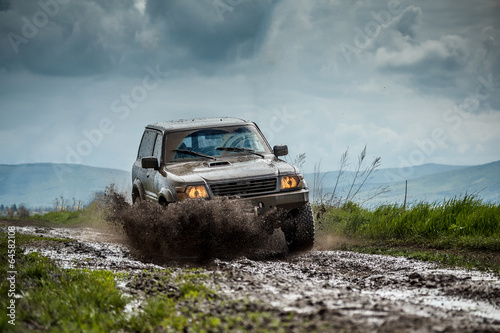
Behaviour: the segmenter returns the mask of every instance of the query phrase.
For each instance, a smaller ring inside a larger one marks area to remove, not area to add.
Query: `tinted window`
[[[162,135],[158,134],[156,138],[156,143],[155,141],[153,156],[155,156],[159,162],[161,161],[162,149]]]
[[[155,144],[156,136],[156,132],[148,130],[146,130],[143,136],[140,147],[138,155],[138,158],[153,156],[153,149]]]

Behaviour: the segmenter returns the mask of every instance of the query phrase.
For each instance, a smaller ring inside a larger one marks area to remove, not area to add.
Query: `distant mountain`
[[[386,168],[377,170],[371,179],[371,183],[389,183],[414,179],[433,174],[467,168],[467,166],[459,166],[436,164],[423,164],[425,165],[414,166],[403,168]],[[339,171],[331,171],[329,172],[322,172],[319,174],[323,179],[324,184],[328,186],[335,183],[338,176]],[[313,172],[305,175],[308,184],[312,184],[314,176]],[[346,172],[345,176],[349,178],[353,176],[353,172]]]
[[[93,167],[82,165],[60,164],[38,164],[0,165],[0,203],[6,206],[24,204],[29,207],[53,207],[55,199],[63,196],[71,205],[73,198],[86,204],[93,199],[94,193],[103,191],[107,185],[113,184],[122,192],[126,192],[129,198],[131,183],[131,172],[120,170]],[[468,193],[475,193],[486,201],[500,203],[500,161],[476,166],[458,166],[431,164],[402,169],[380,169],[375,174],[362,188],[355,198],[356,202],[362,202],[373,195],[379,188],[385,188],[389,191],[365,203],[369,206],[384,203],[390,204],[403,202],[405,190],[405,180],[408,180],[408,202],[427,201],[441,201],[445,198],[450,198]],[[352,172],[346,172],[338,187],[336,193],[344,198],[349,191],[353,176]],[[338,172],[321,173],[323,177],[323,193],[330,193],[333,189]],[[314,182],[314,174],[309,173],[304,175],[312,193]]]
[[[482,165],[469,167],[432,174],[408,180],[408,199],[410,202],[419,201],[441,201],[445,198],[451,198],[455,196],[462,196],[466,193],[471,194],[476,194],[486,202],[500,203],[500,161]],[[404,181],[391,183],[391,193],[388,193],[386,199],[392,202],[397,201],[401,202],[401,197],[404,196]]]
[[[53,207],[55,199],[63,196],[71,205],[74,200],[87,204],[93,197],[96,192],[104,191],[107,185],[114,184],[121,191],[130,193],[131,179],[130,172],[120,170],[101,168],[72,164],[58,164],[45,163],[39,164],[0,165],[0,205],[24,204],[29,207]]]
[[[426,201],[430,202],[462,196],[466,193],[471,194],[476,194],[486,202],[500,203],[500,161],[474,166],[457,166],[433,164],[429,164],[407,168],[380,169],[375,174],[362,188],[356,196],[355,201],[364,201],[376,193],[378,189],[384,188],[389,191],[366,202],[368,205],[403,203],[405,194],[405,181],[408,180],[408,187],[407,202]],[[349,192],[353,177],[353,172],[346,172],[336,191],[337,196],[345,197]],[[326,174],[323,179],[323,193],[331,193],[339,171]],[[306,180],[310,188],[313,188],[314,180],[314,174],[305,174]]]

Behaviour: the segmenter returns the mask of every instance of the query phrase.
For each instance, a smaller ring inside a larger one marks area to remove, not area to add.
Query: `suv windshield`
[[[258,153],[271,153],[267,143],[262,137],[259,131],[254,126],[236,126],[229,127],[202,129],[174,132],[167,134],[167,152],[166,161],[173,162],[194,159]]]

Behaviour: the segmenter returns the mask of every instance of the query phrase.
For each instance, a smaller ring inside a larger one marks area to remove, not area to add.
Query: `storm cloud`
[[[388,166],[395,166],[418,146],[415,142],[429,139],[436,126],[448,135],[423,162],[466,164],[500,159],[498,125],[500,121],[500,36],[498,22],[500,3],[490,0],[473,2],[392,0],[376,1],[323,0],[319,1],[286,0],[168,0],[39,0],[0,0],[0,98],[2,109],[0,140],[12,143],[1,147],[0,163],[43,162],[67,162],[68,151],[77,147],[104,119],[112,124],[113,131],[105,134],[80,161],[85,164],[129,169],[143,128],[149,122],[192,117],[233,116],[257,120],[272,143],[288,143],[292,154],[308,152],[308,169],[321,158],[333,169],[344,148],[360,149],[368,142],[368,148]],[[148,76],[153,68],[164,74],[153,84]],[[140,90],[147,81],[152,89]],[[131,149],[116,151],[117,145]]]
[[[76,1],[46,0],[42,1],[15,1],[11,3],[4,1],[0,6],[6,9],[1,14],[0,30],[7,36],[1,45],[1,59],[3,67],[9,70],[24,69],[45,75],[92,75],[115,71],[123,73],[132,73],[145,62],[158,61],[177,67],[191,67],[196,64],[202,69],[207,64],[215,63],[220,65],[250,57],[258,51],[264,27],[270,23],[273,1],[252,2],[239,0],[236,7],[223,2],[209,1],[147,1],[142,11],[135,1]]]

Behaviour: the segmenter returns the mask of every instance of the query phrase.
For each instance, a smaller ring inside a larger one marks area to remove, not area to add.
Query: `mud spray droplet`
[[[133,205],[127,203],[124,196],[113,191],[107,191],[101,201],[101,206],[105,208],[107,220],[112,223],[121,227],[127,236],[131,245],[142,257],[156,262],[174,260],[204,263],[216,258],[223,259],[229,259],[243,256],[252,259],[264,259],[287,256],[287,246],[281,231],[273,228],[280,215],[276,210],[262,216],[256,217],[245,203],[239,200],[231,200],[224,198],[218,198],[211,200],[196,199],[183,201],[171,204],[165,207],[153,202],[142,201]]]

